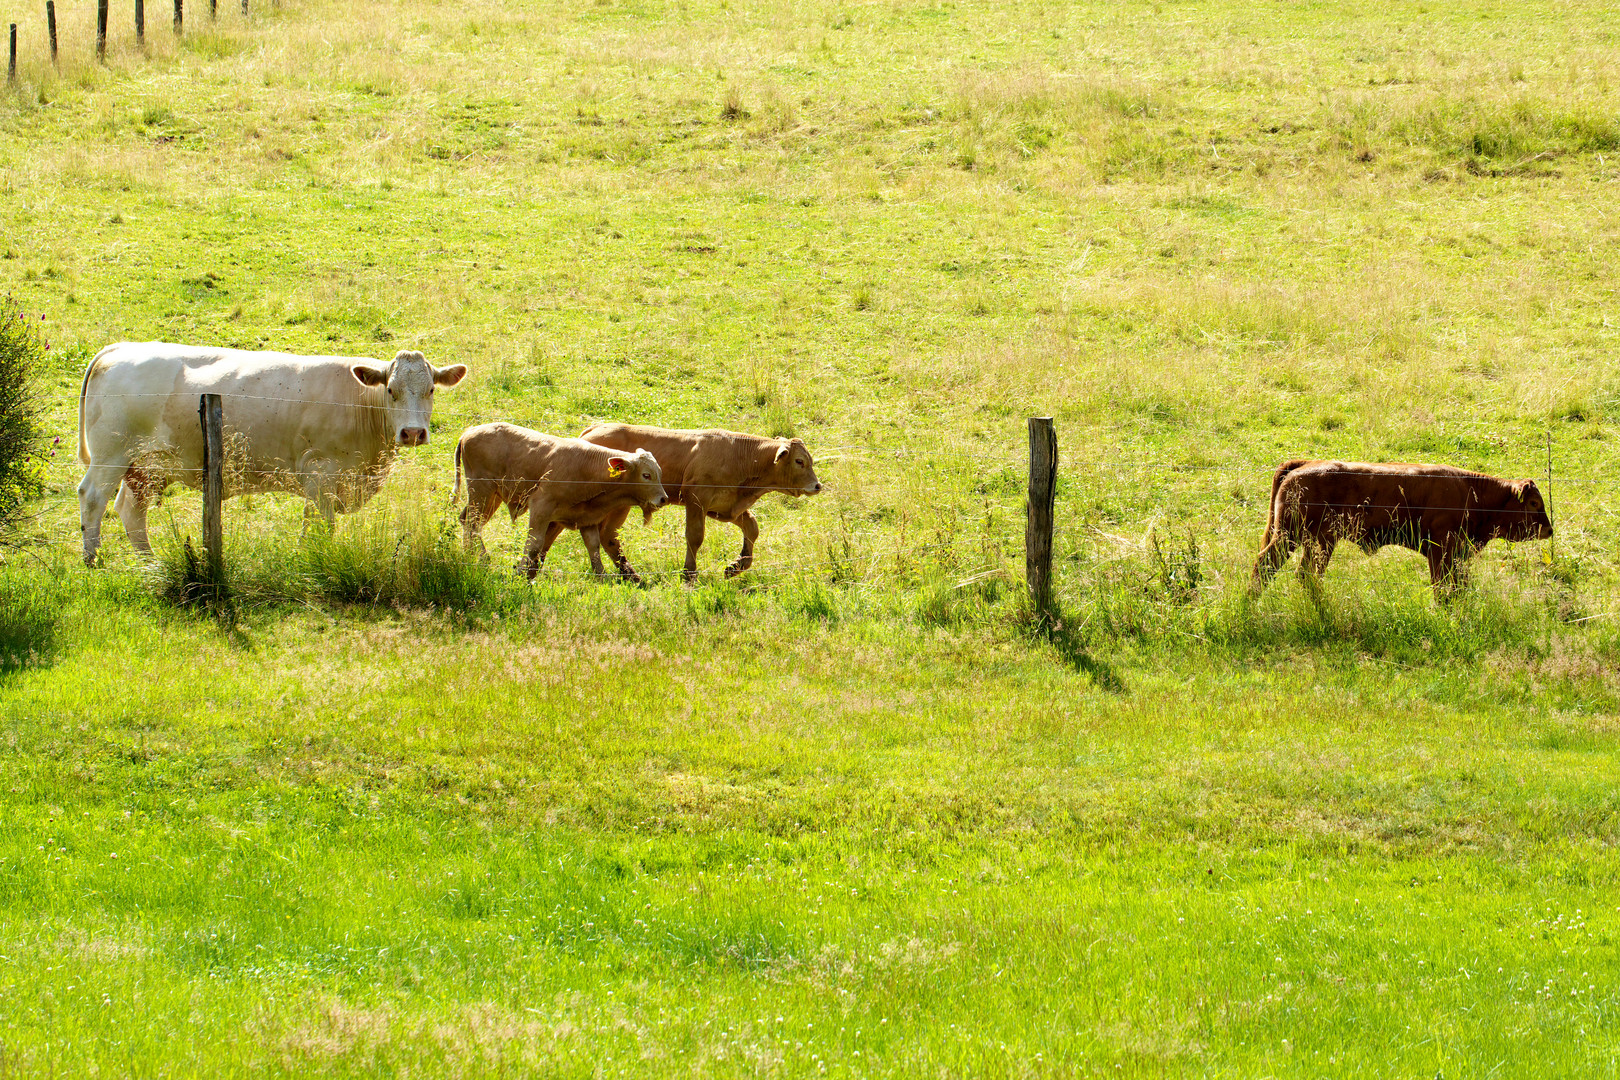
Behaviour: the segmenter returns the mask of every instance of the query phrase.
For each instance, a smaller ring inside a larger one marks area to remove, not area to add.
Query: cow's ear
[[[365,386],[384,386],[387,381],[387,370],[369,365],[356,364],[351,367],[351,371],[356,380]]]
[[[792,443],[788,441],[783,441],[780,445],[773,459],[773,464],[780,464],[788,453]]]
[[[458,364],[439,369],[434,369],[433,380],[436,385],[447,387],[456,385],[466,376],[468,369],[465,364]]]
[[[628,463],[623,457],[613,457],[608,460],[608,473],[611,478],[615,478],[623,474],[628,468]]]

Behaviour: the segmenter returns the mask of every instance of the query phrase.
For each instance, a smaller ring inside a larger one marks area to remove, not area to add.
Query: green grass
[[[155,18],[143,53],[116,24],[105,67],[92,58],[88,8],[64,10],[61,68],[45,59],[36,9],[0,2],[21,33],[20,84],[0,98],[0,287],[46,321],[48,422],[64,441],[0,575],[0,1075],[827,1075],[1604,1076],[1617,1072],[1620,581],[1610,529],[1620,382],[1615,352],[1617,14],[1597,6],[1160,3],[799,5],[716,3],[256,5],[251,19],[189,8],[180,43]],[[411,347],[472,374],[437,403],[432,444],[402,456],[378,500],[328,534],[279,496],[228,504],[229,608],[174,603],[199,501],[177,490],[151,518],[161,558],[143,566],[109,517],[103,570],[78,569],[74,399],[89,356],[122,337],[383,356]],[[816,499],[766,501],[755,572],[722,581],[738,535],[711,527],[698,585],[682,587],[679,514],[627,527],[626,548],[651,587],[594,584],[571,534],[532,587],[513,574],[522,528],[491,522],[487,565],[459,552],[449,454],[462,427],[497,417],[568,435],[604,418],[797,434],[829,487]],[[1551,445],[1556,545],[1490,546],[1458,601],[1437,606],[1416,555],[1340,553],[1317,594],[1285,575],[1257,602],[1244,596],[1276,462],[1299,455],[1435,461],[1543,478]],[[1055,629],[1035,633],[1022,595],[1025,416],[1054,415],[1060,438]]]

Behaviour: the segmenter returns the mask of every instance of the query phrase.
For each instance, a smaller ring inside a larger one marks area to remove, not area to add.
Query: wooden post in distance
[[[1028,424],[1030,456],[1025,546],[1027,582],[1038,619],[1048,624],[1053,613],[1051,572],[1056,480],[1058,455],[1055,428],[1051,417],[1029,417]]]
[[[57,30],[54,0],[47,0],[46,9],[50,54],[53,65],[57,65],[58,59]]]
[[[183,0],[174,0],[173,9],[173,32],[177,38],[182,36],[183,28]]]
[[[108,14],[108,0],[98,0],[97,15],[97,56],[100,61],[105,61]]]
[[[8,84],[15,83],[16,79],[17,33],[17,23],[10,23],[10,38],[8,72]]]
[[[206,574],[217,598],[224,589],[222,511],[223,489],[223,449],[221,396],[217,394],[204,394],[200,396],[199,413],[204,439],[204,506],[203,527],[207,561]]]
[[[144,0],[135,0],[134,11],[135,28],[136,40],[138,45],[144,45]]]

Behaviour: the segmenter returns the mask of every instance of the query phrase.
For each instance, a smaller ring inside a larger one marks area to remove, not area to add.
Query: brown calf
[[[1533,480],[1506,480],[1444,465],[1294,460],[1283,463],[1275,473],[1264,545],[1252,571],[1251,594],[1258,594],[1300,545],[1305,548],[1299,574],[1308,580],[1320,580],[1339,539],[1355,543],[1370,554],[1387,545],[1399,545],[1426,555],[1435,594],[1443,598],[1456,582],[1457,563],[1495,538],[1517,541],[1550,538],[1553,530],[1542,497]]]
[[[571,438],[558,438],[501,421],[470,428],[462,434],[455,451],[456,477],[454,497],[458,497],[465,467],[469,502],[461,514],[467,550],[474,551],[479,529],[505,503],[514,521],[527,508],[530,518],[524,557],[517,566],[533,581],[557,535],[565,528],[578,528],[596,574],[605,574],[598,547],[605,546],[622,576],[640,581],[621,553],[616,533],[631,508],[640,506],[647,516],[667,502],[658,461],[646,450],[619,452]],[[614,521],[614,534],[602,534],[603,523]]]
[[[750,569],[759,528],[750,507],[769,491],[795,496],[817,494],[822,488],[803,440],[768,438],[720,430],[697,431],[605,423],[588,428],[580,437],[591,443],[621,449],[640,447],[651,451],[661,464],[671,502],[686,506],[686,557],[683,575],[689,580],[696,576],[697,553],[705,537],[706,517],[736,524],[743,535],[742,555],[725,570],[727,578]],[[602,523],[603,543],[615,536],[628,511]]]

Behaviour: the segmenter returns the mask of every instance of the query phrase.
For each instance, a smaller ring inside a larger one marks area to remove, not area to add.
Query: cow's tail
[[[1309,463],[1309,459],[1295,459],[1283,462],[1277,469],[1273,478],[1268,514],[1268,520],[1263,543],[1268,546],[1277,536],[1282,527],[1283,508],[1280,497],[1280,491],[1286,479],[1297,469]]]
[[[452,506],[459,502],[462,484],[462,466],[463,440],[459,437],[454,454],[455,470],[455,480],[452,495]]]
[[[87,367],[83,377],[79,399],[78,428],[78,462],[88,465],[91,460],[87,443],[85,416],[85,405],[89,382],[99,365],[101,360],[114,346],[107,346],[98,352]]]

